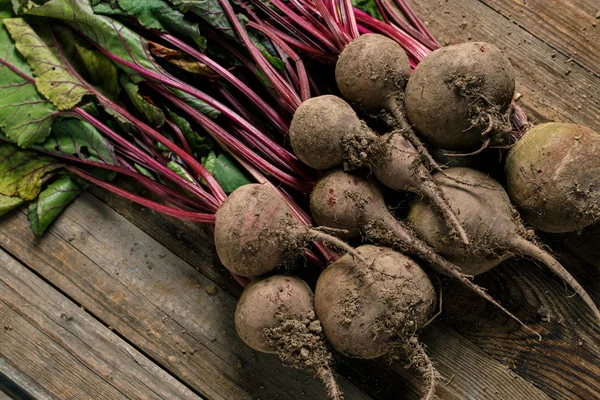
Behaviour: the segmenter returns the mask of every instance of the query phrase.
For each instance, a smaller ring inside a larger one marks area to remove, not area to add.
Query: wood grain
[[[486,41],[495,44],[505,51],[515,68],[517,77],[517,89],[523,96],[520,101],[529,116],[535,121],[553,120],[558,121],[582,123],[600,132],[600,79],[581,65],[567,61],[569,57],[557,52],[542,40],[534,36],[478,0],[409,0],[416,13],[426,21],[435,36],[445,43],[456,43],[468,41]],[[589,51],[600,53],[600,45],[598,41]],[[580,25],[562,27],[566,29],[578,29]],[[547,21],[549,25],[555,22]]]
[[[493,271],[478,277],[478,282],[489,290],[490,294],[502,301],[523,320],[543,335],[543,342],[536,341],[494,310],[490,311],[488,306],[453,282],[447,282],[445,288],[447,309],[442,318],[447,324],[473,343],[556,399],[584,399],[600,397],[600,329],[597,322],[579,299],[570,296],[570,292],[561,282],[534,263],[514,260],[506,262]],[[582,277],[576,262],[569,260],[566,264],[576,276]],[[600,290],[595,282],[588,286],[597,299]],[[587,277],[595,275],[588,272]]]
[[[83,399],[97,398],[108,399],[176,399],[195,400],[200,398],[151,362],[80,308],[24,267],[5,252],[0,250],[0,319],[2,323],[0,327],[0,355],[6,364],[17,365],[21,375],[35,379],[35,386],[16,376],[25,390],[38,398]]]
[[[600,3],[594,0],[484,0],[482,2],[545,42],[558,51],[572,58],[576,62],[600,76],[600,55],[599,51],[600,35],[600,19],[596,18],[597,13],[600,12]]]
[[[0,357],[0,400],[12,399],[25,400],[60,400],[48,392],[33,379],[25,374],[2,357]],[[4,397],[1,396],[4,392]]]
[[[527,399],[548,398],[545,394],[534,389],[530,383],[512,373],[503,365],[448,328],[435,324],[424,333],[425,342],[431,349],[431,357],[437,361],[441,371],[447,379],[455,375],[451,385],[447,387],[442,383],[439,389],[443,399],[461,400],[467,398],[489,399],[508,398],[513,394],[520,393]],[[401,362],[391,365],[385,360],[374,361],[352,360],[342,358],[337,364],[338,371],[348,377],[375,397],[386,398],[394,398],[392,393],[403,393],[409,399],[420,399],[422,382],[419,376],[404,368]],[[144,211],[141,207],[111,196],[99,190],[93,190],[94,194],[107,200],[112,207],[140,226],[161,243],[169,243],[170,249],[178,255],[185,257],[188,250],[187,245],[172,237],[174,229],[156,229],[150,224],[143,222],[147,219],[157,222],[157,226],[164,227],[169,224],[168,218],[156,213]],[[177,223],[178,236],[191,237],[198,227],[190,226],[189,234],[185,233],[189,226]],[[472,375],[472,370],[478,370],[481,374],[486,376],[493,385],[481,385],[477,378]],[[230,291],[237,291],[236,282],[228,281],[233,285]],[[456,366],[455,359],[460,359],[460,367]],[[495,391],[505,397],[494,397]],[[206,267],[199,265],[199,269],[204,271]],[[221,268],[218,264],[208,268]],[[202,260],[193,260],[198,265]],[[389,390],[392,383],[394,390]]]
[[[84,195],[82,199],[74,203],[42,239],[35,238],[29,229],[25,214],[20,212],[4,218],[0,232],[0,245],[10,253],[19,255],[19,259],[70,297],[157,363],[203,396],[212,399],[284,398],[289,399],[324,398],[324,390],[320,383],[307,374],[286,367],[274,356],[255,353],[239,339],[233,325],[233,316],[236,300],[198,272],[116,213],[89,195]],[[341,384],[348,397],[354,399],[366,399],[371,398],[342,377]]]

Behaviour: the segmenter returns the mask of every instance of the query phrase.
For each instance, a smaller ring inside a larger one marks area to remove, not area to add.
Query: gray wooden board
[[[21,400],[59,400],[43,388],[40,384],[30,377],[8,362],[7,360],[0,356],[0,393],[11,398]],[[0,397],[1,400],[5,400],[5,398]],[[0,329],[4,329],[3,325]]]
[[[16,365],[21,373],[15,374],[12,381],[36,398],[87,399],[93,397],[107,399],[177,399],[194,400],[200,398],[68,299],[7,254],[0,250],[0,340],[0,356],[5,370],[9,364]],[[30,384],[31,380],[35,381],[36,385]]]

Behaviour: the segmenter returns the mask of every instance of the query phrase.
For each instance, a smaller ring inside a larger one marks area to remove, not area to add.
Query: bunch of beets
[[[0,213],[28,202],[32,230],[41,235],[56,217],[90,182],[151,209],[177,218],[214,225],[215,247],[221,263],[244,288],[234,318],[241,340],[260,352],[274,353],[294,367],[308,370],[323,381],[330,399],[343,398],[334,378],[331,349],[350,357],[368,359],[388,354],[407,360],[428,381],[422,398],[433,399],[438,375],[417,335],[432,319],[438,298],[429,277],[437,272],[454,278],[539,336],[471,280],[512,256],[526,256],[540,261],[567,283],[600,321],[600,312],[582,286],[537,241],[532,228],[554,233],[578,231],[600,220],[600,134],[575,124],[549,123],[533,126],[513,100],[516,78],[509,60],[493,43],[473,42],[441,47],[404,0],[364,2],[359,10],[350,0],[208,0],[152,0],[139,7],[136,1],[71,0],[0,2]],[[303,262],[323,267],[314,289],[292,273]],[[113,183],[117,175],[133,178],[146,193],[136,193]],[[403,213],[396,206],[399,191],[415,195]]]

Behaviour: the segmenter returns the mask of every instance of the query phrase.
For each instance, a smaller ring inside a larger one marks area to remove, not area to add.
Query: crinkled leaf
[[[174,161],[169,161],[167,164],[167,168],[168,168],[172,171],[186,180],[194,184],[195,184],[194,180],[192,177],[181,165]]]
[[[138,112],[145,116],[150,125],[157,128],[164,124],[164,115],[161,109],[150,102],[140,94],[138,85],[131,80],[126,74],[121,74],[120,79],[121,84],[125,90],[129,98]]]
[[[165,112],[169,118],[181,131],[191,149],[193,154],[196,159],[200,159],[208,153],[208,151],[212,148],[213,144],[212,140],[208,137],[204,137],[193,130],[189,122],[184,118],[166,108]]]
[[[22,149],[14,145],[4,143],[0,145],[0,194],[11,197],[18,197],[25,201],[33,200],[39,193],[42,186],[44,177],[62,166],[56,160],[50,157],[41,155],[36,152]]]
[[[118,0],[92,0],[91,5],[94,13],[103,15],[112,16],[127,16],[127,14],[124,10],[120,8]]]
[[[188,72],[200,75],[212,80],[219,79],[220,76],[211,69],[206,66],[206,64],[202,63],[191,57],[184,52],[166,47],[154,42],[148,41],[149,47],[153,55],[166,61]]]
[[[100,48],[122,59],[159,74],[168,75],[155,61],[150,54],[146,40],[117,21],[105,16],[95,15],[88,0],[51,0],[41,5],[32,7],[27,14],[59,19],[64,21],[96,43]],[[176,95],[201,112],[212,117],[220,113],[212,107],[178,90],[172,90]],[[118,64],[120,68],[126,72],[136,84],[145,79],[126,65]]]
[[[16,47],[32,68],[36,79],[36,86],[39,92],[52,102],[60,110],[68,110],[80,103],[83,97],[91,93],[86,86],[65,64],[59,54],[48,26],[41,26],[34,30],[23,18],[11,18],[2,20],[15,43]]]
[[[3,22],[13,16],[10,4],[5,0],[1,0],[0,5],[0,31],[0,127],[9,139],[24,147],[44,140],[50,132],[50,128],[59,111],[37,91],[33,78],[33,74],[28,64],[18,52]]]
[[[143,27],[150,29],[154,29],[190,38],[202,48],[204,48],[206,43],[205,38],[201,36],[198,24],[190,20],[180,11],[168,2],[161,0],[148,0],[144,1],[134,0],[117,0],[118,9],[127,15],[136,18]],[[94,11],[98,13],[98,9],[94,5]]]
[[[59,44],[62,52],[73,68],[97,89],[107,97],[113,101],[117,99],[121,89],[118,78],[119,69],[112,61],[82,37],[73,33],[71,29],[62,25],[56,25],[51,29]]]
[[[83,185],[69,176],[64,175],[47,186],[40,194],[37,198],[30,203],[28,215],[31,229],[36,235],[41,236],[51,224],[67,206],[81,194],[86,185]]]
[[[0,216],[5,214],[8,212],[24,203],[24,200],[23,200],[18,197],[12,197],[1,195],[0,196]]]
[[[155,72],[163,73],[162,69],[150,58],[145,40],[122,24],[108,17],[94,14],[89,0],[50,0],[41,5],[34,5],[27,11],[27,15],[34,15],[62,20],[93,41],[102,49],[123,59]],[[143,80],[140,76],[135,77],[134,71],[119,63],[119,67],[129,73],[136,82]]]
[[[83,62],[90,77],[90,81],[97,87],[109,98],[113,101],[117,99],[121,89],[118,79],[118,67],[109,59],[96,49],[90,47],[89,43],[83,42],[81,38],[76,37],[75,46]]]
[[[89,81],[106,96],[110,99],[114,101],[118,98],[121,88],[118,78],[119,70],[116,64],[98,50],[91,44],[79,36],[73,34],[71,30],[65,27],[60,27],[60,31],[69,32],[73,40],[73,45],[82,64],[85,69]]]
[[[117,165],[118,161],[113,147],[102,135],[97,129],[90,124],[79,119],[67,119],[55,122],[52,126],[52,133],[40,147],[47,151],[58,155],[62,154],[92,161],[100,162],[108,164]]]
[[[230,38],[234,38],[235,34],[229,21],[218,1],[219,0],[168,0],[183,13],[191,12],[199,16],[207,23],[218,31],[226,35]]]
[[[147,43],[144,39],[118,22],[104,16],[94,14],[88,0],[50,0],[42,5],[33,7],[29,10],[28,14],[60,19],[64,21],[91,39],[102,49],[122,59],[159,74],[168,75],[151,57]],[[200,111],[208,115],[218,115],[218,111],[204,103],[179,91],[174,91],[175,94]],[[134,82],[138,83],[144,79],[141,75],[123,64],[118,64],[120,68],[126,72]]]
[[[230,158],[227,154],[223,153],[216,158],[213,175],[215,179],[226,193],[229,194],[239,187],[247,184],[252,183],[234,160]]]

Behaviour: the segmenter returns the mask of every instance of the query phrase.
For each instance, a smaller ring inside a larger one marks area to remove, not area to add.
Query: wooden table
[[[238,338],[231,320],[240,288],[216,262],[210,236],[203,228],[150,213],[96,189],[76,201],[41,240],[29,231],[25,209],[0,218],[0,390],[15,398],[54,399],[324,399],[321,385],[309,375],[282,366],[276,358],[249,350]],[[526,261],[511,261],[476,280],[544,337],[541,343],[488,305],[453,284],[444,286],[444,313],[421,335],[445,380],[439,387],[440,399],[600,399],[600,330],[581,301],[545,269]],[[549,119],[584,123],[600,131],[600,25],[600,2],[593,0],[412,0],[412,4],[442,42],[453,43],[469,40],[487,40],[500,46],[509,55],[517,71],[521,104],[536,121]],[[335,363],[347,399],[419,399],[421,380],[401,365],[382,360],[359,362],[339,357]],[[600,227],[577,234],[543,238],[600,305]]]

